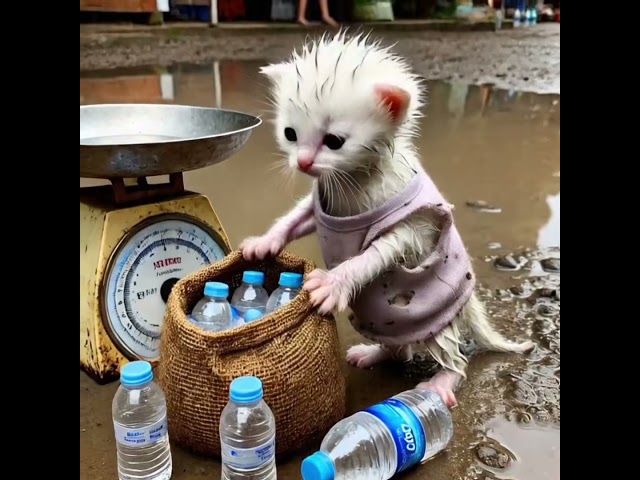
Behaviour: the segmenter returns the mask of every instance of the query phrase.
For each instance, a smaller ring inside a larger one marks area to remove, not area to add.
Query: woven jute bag
[[[161,342],[161,358],[158,369],[158,380],[166,395],[170,438],[179,445],[202,455],[220,456],[219,425],[220,414],[228,401],[230,381],[239,376],[254,375],[262,379],[265,399],[276,419],[276,454],[280,457],[286,456],[322,438],[332,425],[345,415],[345,379],[341,371],[337,329],[334,318],[320,315],[310,307],[308,293],[304,290],[290,303],[254,322],[234,329],[218,333],[204,332],[187,320],[186,315],[200,298],[206,281],[221,281],[229,284],[231,290],[240,286],[243,270],[258,270],[265,273],[265,287],[270,292],[277,288],[279,274],[284,271],[308,274],[315,268],[312,262],[286,252],[277,257],[260,262],[246,262],[237,250],[221,261],[185,277],[175,285],[169,298]]]

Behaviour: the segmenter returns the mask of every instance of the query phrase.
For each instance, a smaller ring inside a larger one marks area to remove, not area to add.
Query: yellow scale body
[[[122,207],[117,205],[110,198],[111,186],[80,188],[80,367],[99,383],[105,383],[118,379],[120,368],[132,358],[123,351],[112,338],[107,327],[104,300],[104,292],[109,271],[113,266],[113,259],[119,247],[145,222],[168,215],[184,215],[205,224],[226,254],[230,251],[229,240],[211,204],[206,196],[197,193],[187,192],[177,197],[155,202]],[[183,276],[190,272],[180,272]]]

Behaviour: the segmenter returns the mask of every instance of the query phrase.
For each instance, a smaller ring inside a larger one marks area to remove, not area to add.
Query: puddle
[[[559,256],[560,230],[560,182],[559,173],[560,101],[558,95],[540,95],[437,82],[429,82],[429,103],[418,144],[425,166],[449,201],[455,205],[456,221],[475,264],[493,322],[508,336],[532,335],[537,349],[529,356],[483,354],[472,358],[468,380],[458,394],[459,407],[453,411],[455,440],[446,453],[402,478],[440,480],[469,478],[477,461],[472,447],[485,423],[497,415],[511,414],[515,423],[539,418],[551,425],[559,426],[559,273],[549,273],[540,268],[542,259]],[[266,100],[267,84],[258,73],[259,62],[218,62],[207,65],[81,73],[79,103],[173,103],[219,107],[268,116]],[[298,176],[290,180],[275,168],[279,158],[269,121],[255,130],[245,148],[227,162],[185,174],[185,187],[208,195],[234,246],[245,237],[261,233],[309,187],[308,179]],[[115,478],[115,453],[109,407],[116,385],[97,386],[81,373],[81,479]],[[348,379],[348,411],[353,412],[415,385],[428,371],[428,366],[415,361],[413,366],[400,374],[397,365],[364,372],[343,366]],[[548,454],[550,442],[537,430],[498,423],[494,432],[521,459],[505,479],[550,478],[534,472],[556,472],[560,452]],[[217,461],[194,457],[176,447],[174,451],[174,480],[220,477]],[[290,246],[291,250],[323,265],[318,244],[313,235]],[[362,340],[349,325],[346,315],[337,321],[343,350]],[[517,272],[496,269],[491,258],[508,255],[526,261]],[[298,479],[301,455],[278,466],[278,478]],[[80,186],[106,183],[81,178]]]
[[[543,480],[560,480],[560,429],[550,426],[530,425],[525,427],[500,417],[490,420],[486,426],[486,437],[475,449],[480,472],[478,478],[494,479]]]

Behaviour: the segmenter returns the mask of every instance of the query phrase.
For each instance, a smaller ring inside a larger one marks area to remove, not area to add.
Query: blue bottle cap
[[[263,312],[257,309],[250,309],[245,312],[244,319],[246,323],[249,323],[258,319],[264,316]]]
[[[294,288],[298,288],[302,286],[303,275],[299,274],[290,272],[284,272],[280,274],[279,281],[279,285],[283,287]]]
[[[252,376],[245,376],[243,377],[238,377],[231,382],[230,389],[230,400],[237,404],[246,404],[255,402],[263,398],[263,389],[261,380],[259,378]]]
[[[334,480],[335,476],[335,468],[332,460],[325,452],[319,451],[304,459],[301,465],[301,471],[303,480]]]
[[[218,298],[222,298],[226,299],[229,294],[229,288],[227,284],[220,282],[206,282],[204,289],[204,295],[209,297]]]
[[[121,385],[129,386],[139,386],[150,382],[153,378],[153,371],[150,363],[145,361],[135,361],[128,363],[122,368],[120,376]]]
[[[242,279],[243,283],[254,285],[264,285],[264,273],[257,271],[244,271]]]

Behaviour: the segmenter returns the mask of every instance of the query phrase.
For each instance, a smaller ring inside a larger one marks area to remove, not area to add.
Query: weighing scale
[[[141,359],[156,365],[159,359],[160,338],[167,300],[172,287],[182,277],[221,259],[230,252],[229,240],[210,202],[204,195],[184,190],[183,172],[206,167],[222,161],[233,155],[245,144],[254,128],[261,124],[261,120],[248,114],[218,109],[175,105],[116,104],[80,106],[80,177],[107,179],[112,185],[80,188],[80,366],[99,384],[119,379],[120,368],[129,361]],[[152,184],[146,178],[167,175],[168,183]]]

